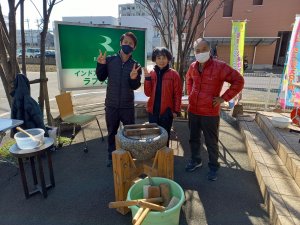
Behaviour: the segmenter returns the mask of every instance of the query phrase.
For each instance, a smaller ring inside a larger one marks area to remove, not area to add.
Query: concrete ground
[[[52,153],[56,186],[48,191],[48,199],[43,199],[40,193],[25,200],[18,167],[4,162],[0,162],[0,225],[122,225],[131,224],[131,213],[124,216],[115,210],[108,208],[108,203],[114,200],[114,189],[112,169],[106,167],[106,142],[102,142],[99,138],[100,134],[95,122],[85,129],[88,141],[89,153],[84,153],[81,133],[77,134],[72,145],[65,146]],[[180,225],[196,225],[200,224],[219,225],[265,225],[270,223],[259,189],[255,176],[249,165],[247,153],[236,122],[230,117],[223,113],[220,129],[220,156],[221,167],[217,181],[211,182],[207,180],[206,175],[208,171],[207,162],[207,153],[204,146],[202,153],[204,164],[202,168],[190,173],[183,171],[189,158],[188,129],[186,121],[174,121],[174,128],[178,135],[179,147],[174,140],[172,144],[176,154],[174,165],[174,180],[184,189],[186,201],[181,209]],[[106,137],[106,130],[103,116],[99,118]],[[31,175],[28,161],[26,165],[28,179]],[[141,124],[146,119],[138,119]],[[44,168],[47,174],[46,164]]]

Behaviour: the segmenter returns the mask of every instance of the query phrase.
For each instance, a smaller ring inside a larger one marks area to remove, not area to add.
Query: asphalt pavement
[[[40,193],[25,200],[19,171],[16,166],[5,162],[0,162],[0,225],[122,225],[131,224],[131,214],[122,215],[115,210],[108,208],[108,203],[115,200],[112,168],[106,168],[106,136],[104,143],[100,139],[100,134],[95,122],[85,129],[88,142],[89,152],[83,153],[82,133],[78,133],[71,145],[65,146],[52,153],[56,186],[48,191],[48,198],[44,199]],[[184,190],[186,200],[182,207],[179,225],[196,225],[200,224],[219,225],[265,225],[270,223],[255,176],[249,165],[248,158],[244,144],[236,123],[232,118],[223,113],[220,129],[220,139],[221,167],[218,180],[214,182],[208,181],[206,175],[208,171],[207,162],[207,153],[204,145],[202,153],[204,166],[191,173],[185,172],[184,168],[189,158],[188,135],[187,121],[174,121],[174,128],[178,137],[178,149],[176,141],[172,141],[172,147],[176,153],[174,165],[174,179]],[[30,163],[26,162],[25,166],[29,183],[31,183]],[[99,117],[105,136],[107,135],[103,116]],[[140,123],[145,122],[146,118],[141,118],[136,122]],[[46,180],[49,180],[45,163]]]
[[[108,203],[115,200],[112,169],[106,167],[106,147],[107,135],[104,116],[98,116],[105,135],[105,142],[100,141],[100,134],[96,122],[89,125],[85,131],[88,142],[89,152],[83,153],[83,141],[82,134],[78,133],[71,145],[64,146],[56,151],[52,152],[54,172],[56,186],[48,191],[48,198],[44,199],[40,194],[25,199],[21,182],[20,174],[17,166],[0,160],[0,225],[122,225],[131,224],[131,214],[122,215],[115,210],[108,208]],[[219,225],[264,225],[269,224],[269,218],[263,202],[255,176],[249,164],[246,149],[237,126],[237,122],[226,113],[222,113],[222,118],[220,128],[220,156],[221,167],[217,181],[213,182],[208,181],[206,176],[208,171],[207,163],[208,157],[204,144],[202,152],[204,166],[191,173],[187,173],[184,169],[189,157],[188,130],[187,121],[175,121],[173,125],[178,137],[178,148],[176,141],[172,141],[172,147],[175,151],[174,174],[174,179],[184,190],[186,200],[182,207],[179,225],[196,225],[200,224]],[[86,93],[82,91],[73,92],[73,95],[86,96],[77,98],[76,105],[86,103],[86,99],[98,102],[103,102],[105,97],[105,90],[97,89]],[[56,73],[46,73],[49,79],[48,86],[50,98],[51,111],[54,115],[58,114],[54,98],[59,93]],[[9,109],[3,89],[0,89],[0,116],[9,118]],[[38,92],[37,84],[33,84],[31,88],[33,97],[37,100]],[[25,167],[30,184],[31,171],[29,169],[30,163],[26,162]],[[29,80],[38,78],[38,73],[29,73]],[[46,181],[49,181],[46,166],[46,159],[43,159],[45,164]],[[138,123],[146,122],[146,118],[138,118]],[[10,138],[6,135],[4,142]]]

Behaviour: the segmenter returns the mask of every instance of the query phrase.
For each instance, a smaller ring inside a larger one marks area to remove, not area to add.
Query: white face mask
[[[195,56],[196,60],[200,63],[205,63],[210,57],[210,52],[208,51],[209,52],[198,53],[200,54],[195,54]]]

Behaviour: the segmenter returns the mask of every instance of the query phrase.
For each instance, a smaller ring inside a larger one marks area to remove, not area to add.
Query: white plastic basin
[[[21,132],[19,132],[14,135],[14,139],[15,139],[17,144],[20,149],[31,149],[35,148],[40,145],[44,143],[44,135],[45,131],[43,129],[37,128],[33,128],[35,129],[27,129],[26,131],[29,133],[33,135],[36,140],[34,140],[27,135]]]
[[[284,117],[272,117],[271,121],[274,127],[283,128],[287,128],[290,123],[291,125],[292,120],[290,118]]]

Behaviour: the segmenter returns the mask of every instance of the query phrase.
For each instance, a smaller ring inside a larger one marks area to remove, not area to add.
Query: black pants
[[[168,109],[161,115],[153,114],[149,113],[149,123],[156,123],[160,126],[162,127],[167,131],[168,135],[168,140],[167,147],[169,147],[169,143],[170,135],[173,119],[173,114],[170,108],[166,108]]]
[[[134,108],[120,108],[106,107],[105,109],[106,113],[105,116],[108,134],[108,159],[111,159],[112,155],[111,157],[112,151],[116,150],[115,140],[115,136],[117,133],[121,121],[124,125],[134,124],[135,122],[135,113]]]
[[[203,132],[205,140],[205,144],[207,148],[209,157],[209,161],[208,165],[211,170],[217,171],[220,166],[218,162],[219,154],[218,137],[219,139],[219,130],[220,116],[201,116],[193,114],[189,112],[188,117],[189,115],[189,120],[190,138],[189,140],[191,153],[192,155],[192,159],[198,162],[201,161],[200,149],[201,145],[201,131]]]

